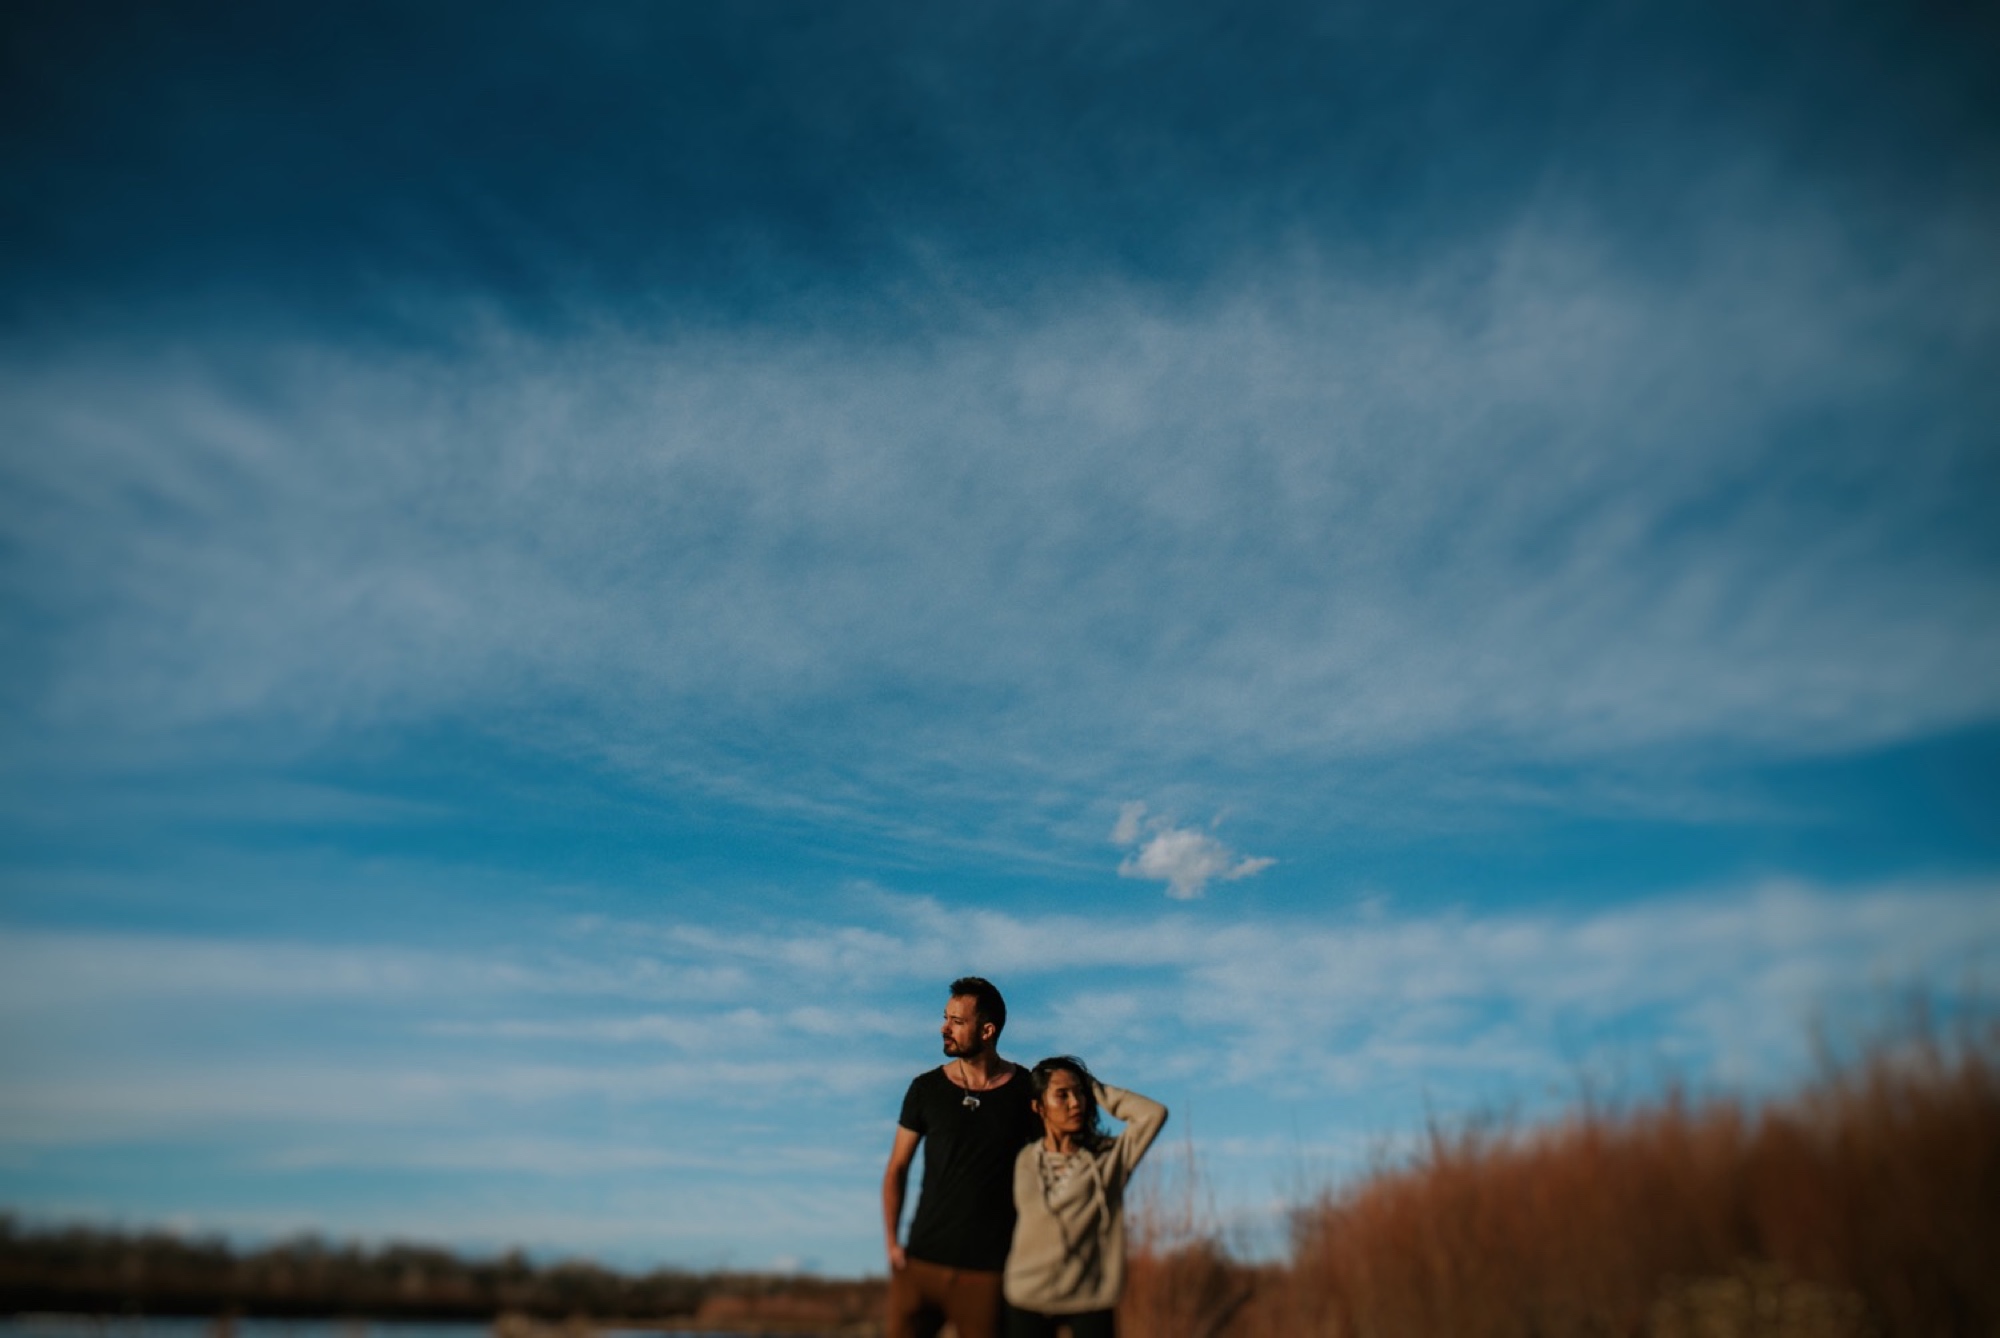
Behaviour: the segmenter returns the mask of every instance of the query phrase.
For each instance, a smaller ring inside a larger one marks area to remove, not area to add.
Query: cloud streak
[[[784,1136],[795,1149],[801,1191],[848,1203],[860,1216],[901,1082],[936,1057],[930,1038],[940,983],[969,966],[1002,981],[1015,1006],[1007,1037],[1015,1056],[1073,1050],[1190,1113],[1198,1151],[1221,1139],[1229,1204],[1261,1203],[1287,1162],[1242,1151],[1281,1135],[1286,1112],[1312,1112],[1319,1144],[1363,1148],[1437,1114],[1537,1103],[1582,1081],[1781,1087],[1805,1070],[1812,1027],[1874,1026],[1901,988],[1961,989],[1963,1006],[2000,1007],[2000,888],[1975,881],[1833,889],[1782,881],[1597,907],[1401,913],[1377,904],[1334,915],[1220,918],[1199,901],[1156,914],[1088,915],[977,910],[932,899],[866,893],[818,918],[721,927],[593,916],[503,954],[423,953],[130,934],[0,933],[0,964],[48,963],[48,973],[0,992],[9,1083],[0,1096],[0,1162],[18,1179],[80,1159],[163,1145],[274,1177],[392,1166],[413,1177],[538,1176],[591,1196],[635,1175],[724,1176],[745,1140]],[[704,993],[663,996],[660,981],[706,970]],[[796,1128],[801,1101],[817,1113],[809,1134]],[[251,1012],[267,1024],[254,1036],[236,1024]],[[603,1132],[586,1144],[565,1132],[579,1125]],[[63,970],[92,960],[117,969]]]
[[[204,1112],[227,1106],[245,1085],[319,1104],[327,1091],[401,1091],[418,1104],[448,1096],[537,1100],[583,1091],[665,1094],[723,1083],[752,1104],[809,1080],[789,1066],[836,1040],[857,1064],[885,1063],[931,1026],[928,1007],[900,1003],[949,977],[974,944],[979,968],[1044,1000],[1009,1027],[1027,1043],[1116,1045],[1125,1063],[1177,1062],[1239,1081],[1305,1081],[1337,1091],[1443,1061],[1528,1073],[1559,1064],[1563,1028],[1588,1036],[1643,1016],[1668,1048],[1739,1074],[1758,1056],[1797,1050],[1815,1008],[1879,1007],[1884,991],[1912,981],[1992,981],[2000,946],[2000,901],[1985,884],[1886,886],[1843,893],[1781,881],[1716,895],[1692,895],[1575,912],[1454,912],[1232,923],[1188,914],[1089,917],[958,910],[924,898],[893,898],[851,920],[728,934],[594,920],[558,957],[519,954],[501,970],[482,957],[436,956],[386,994],[348,976],[348,953],[253,944],[223,946],[191,939],[104,938],[105,961],[126,950],[132,970],[82,974],[65,989],[0,994],[19,1058],[67,1074],[67,1062],[26,1042],[25,1018],[76,1020],[111,1011],[97,1043],[117,1044],[115,1018],[132,1009],[169,1019],[232,953],[287,969],[214,982],[215,999],[255,998],[309,1020],[323,1005],[299,980],[333,982],[324,1004],[398,1020],[463,998],[466,981],[482,981],[493,1002],[545,1000],[527,1017],[439,1017],[393,1042],[400,1051],[475,1042],[508,1047],[499,1066],[412,1070],[401,1086],[333,1077],[328,1085],[270,1081],[253,1068],[225,1081],[185,1075]],[[740,965],[732,992],[663,1010],[650,980],[696,962]],[[664,1048],[635,1061],[583,1066],[570,1062],[576,1043]],[[92,1109],[145,1111],[154,1075],[92,1101]],[[14,932],[0,938],[7,961],[49,955],[46,938]],[[768,1009],[767,982],[783,978],[815,1002]],[[549,1011],[562,990],[595,1006],[581,1014]],[[92,957],[99,943],[83,934],[54,953]],[[37,1110],[74,1081],[67,1077],[34,1095]],[[1504,1035],[1506,1050],[1478,1053]]]
[[[1476,280],[1360,283],[1285,260],[1230,298],[1165,305],[1116,289],[925,347],[737,330],[673,339],[620,331],[562,347],[503,330],[461,359],[387,362],[312,346],[170,367],[107,348],[63,348],[3,369],[8,541],[14,626],[37,650],[11,678],[27,748],[43,729],[89,751],[203,737],[295,749],[349,731],[468,716],[538,747],[585,751],[660,783],[856,816],[877,796],[1056,783],[1080,798],[1215,758],[1245,775],[1496,739],[1516,758],[1569,759],[1719,743],[1766,757],[1872,746],[1990,719],[2000,707],[2000,585],[1975,539],[1980,439],[1972,370],[1994,343],[1992,269],[1946,226],[1889,272],[1866,274],[1837,232],[1795,215],[1721,236],[1691,283],[1666,285],[1545,220],[1489,240]],[[783,738],[784,768],[753,742]]]
[[[129,43],[103,41],[104,15],[30,6],[0,58],[9,241],[0,262],[0,1185],[10,1202],[255,1220],[286,1195],[407,1231],[535,1221],[577,1243],[775,1229],[853,1238],[902,1079],[930,1061],[939,982],[976,970],[1009,986],[1016,1051],[1075,1050],[1163,1096],[1215,1148],[1270,1150],[1290,1122],[1330,1149],[1634,1057],[1716,1082],[1782,1082],[1813,1010],[1868,1012],[1899,983],[1988,1002],[1996,932],[1986,796],[2000,720],[2000,551],[1993,542],[2000,310],[1991,22],[1838,3],[1807,30],[1738,4],[1575,17],[1559,4],[1441,10],[1161,4],[1139,25],[1059,8],[797,11],[775,25],[717,6],[574,12],[502,1],[372,26],[275,6],[228,25],[147,9]],[[798,1175],[730,1184],[730,1148],[785,1146]]]

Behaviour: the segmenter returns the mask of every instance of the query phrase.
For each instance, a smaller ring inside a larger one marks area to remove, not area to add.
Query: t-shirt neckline
[[[939,1066],[938,1070],[947,1082],[958,1090],[976,1096],[981,1096],[1009,1084],[1016,1079],[1022,1070],[1022,1066],[1016,1063],[1009,1062],[1006,1076],[984,1088],[974,1089],[967,1087],[953,1079],[951,1073],[952,1066],[959,1061],[953,1060]]]

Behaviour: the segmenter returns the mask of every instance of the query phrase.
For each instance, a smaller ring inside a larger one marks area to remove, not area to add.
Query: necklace
[[[962,1107],[972,1111],[978,1109],[982,1103],[970,1085],[969,1071],[962,1058],[960,1059],[961,1084],[964,1094],[961,1103]],[[987,1091],[990,1085],[976,1089],[980,1093]]]

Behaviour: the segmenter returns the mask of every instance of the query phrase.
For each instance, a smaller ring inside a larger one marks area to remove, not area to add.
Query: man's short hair
[[[968,976],[952,981],[949,998],[973,997],[979,1020],[994,1025],[996,1039],[1004,1028],[1006,1021],[1006,1006],[999,989],[982,977]]]

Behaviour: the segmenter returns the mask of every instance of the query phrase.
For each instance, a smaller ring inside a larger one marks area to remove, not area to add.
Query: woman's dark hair
[[[1037,1103],[1041,1101],[1055,1073],[1065,1071],[1073,1075],[1077,1082],[1084,1104],[1085,1117],[1082,1132],[1084,1143],[1102,1143],[1106,1138],[1096,1098],[1096,1081],[1082,1060],[1074,1056],[1058,1055],[1043,1059],[1034,1066],[1031,1072],[1032,1096]]]

